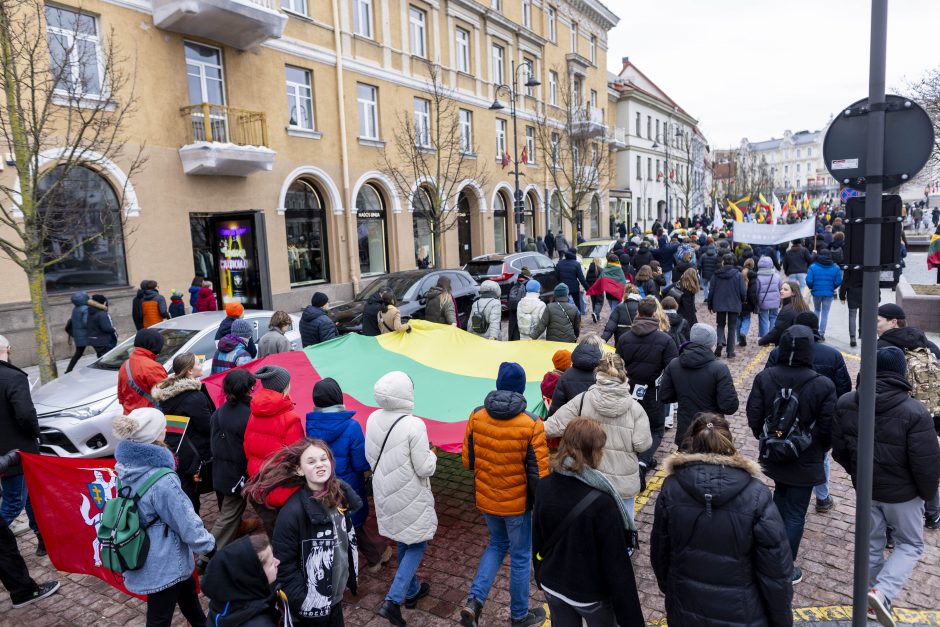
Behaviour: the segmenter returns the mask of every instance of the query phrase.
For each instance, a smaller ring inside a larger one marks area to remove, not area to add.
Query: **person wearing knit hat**
[[[548,341],[571,343],[576,342],[580,333],[581,318],[579,309],[570,301],[568,286],[563,283],[558,283],[553,289],[553,301],[546,306],[541,316],[536,322],[535,326],[528,332],[531,337],[543,337]]]
[[[526,293],[540,293],[541,289],[541,285],[539,281],[533,279],[526,282]]]
[[[508,341],[516,341],[520,339],[517,321],[517,312],[518,304],[525,295],[527,283],[532,277],[531,272],[527,266],[523,266],[516,278],[509,291],[507,299],[508,321]]]
[[[473,472],[476,507],[483,515],[489,531],[489,540],[470,588],[466,603],[461,610],[460,623],[465,626],[477,625],[497,573],[509,550],[510,617],[513,625],[538,626],[545,621],[545,610],[540,607],[529,607],[529,583],[532,564],[532,543],[527,533],[519,534],[518,529],[530,529],[532,488],[537,479],[548,475],[548,450],[542,420],[534,419],[526,410],[526,375],[521,365],[511,362],[502,362],[499,367],[495,389],[487,394],[481,407],[472,412],[467,422],[462,457],[464,466]]]
[[[567,286],[563,283],[559,283],[554,287],[553,292],[556,302],[560,300],[567,300],[569,295],[569,290]]]
[[[571,367],[571,351],[565,349],[561,349],[553,353],[552,362],[556,369],[562,372]]]
[[[543,377],[540,387],[543,399],[544,406],[548,409],[551,405],[551,400],[561,375],[571,367],[571,351],[564,349],[560,349],[553,354],[552,361],[554,369],[547,372]]]
[[[251,323],[243,319],[236,319],[231,326],[231,334],[246,339],[251,338],[253,330]]]
[[[225,304],[224,310],[228,317],[235,318],[241,318],[244,312],[244,306],[239,302],[235,301],[231,301]]]
[[[717,343],[717,333],[713,326],[703,323],[697,323],[692,326],[690,333],[690,341],[700,344],[713,351]]]
[[[214,374],[247,364],[254,359],[248,347],[253,345],[253,327],[249,321],[241,319],[235,319],[230,328],[230,332],[219,340],[217,350],[213,356],[211,373]]]
[[[525,294],[518,303],[516,313],[517,325],[520,340],[543,339],[537,335],[533,336],[532,331],[537,324],[545,310],[546,305],[541,299],[540,295],[541,291],[541,286],[540,282],[534,279],[529,279],[525,285]]]
[[[254,376],[261,381],[262,388],[286,394],[289,393],[289,388],[291,380],[291,376],[289,371],[282,367],[274,365],[265,365],[255,371]]]
[[[115,436],[120,439],[141,444],[150,444],[157,441],[162,441],[165,433],[167,424],[165,416],[161,411],[152,407],[134,409],[127,415],[116,417],[113,422],[113,428]]]
[[[936,360],[940,360],[940,349],[934,342],[930,341],[922,330],[908,325],[905,311],[898,305],[891,303],[885,303],[878,308],[877,331],[879,336],[877,344],[878,348],[894,346],[904,351],[925,348],[931,352]]]
[[[328,304],[329,300],[328,295],[322,292],[316,292],[311,298],[311,304],[312,306],[321,308]]]

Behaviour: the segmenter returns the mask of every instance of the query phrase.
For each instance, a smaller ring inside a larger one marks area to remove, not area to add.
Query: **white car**
[[[112,429],[112,420],[123,411],[117,399],[118,370],[134,349],[133,335],[97,360],[60,377],[34,391],[32,397],[38,415],[41,453],[65,457],[100,457],[112,455],[117,442]],[[164,321],[150,328],[159,331],[164,336],[165,344],[157,359],[169,372],[174,357],[181,352],[194,352],[200,360],[211,360],[216,348],[215,333],[226,315],[223,311],[191,314]],[[268,329],[268,323],[274,312],[263,310],[246,310],[243,318],[252,324],[255,343]],[[291,314],[292,326],[286,335],[293,350],[300,350],[299,317]]]

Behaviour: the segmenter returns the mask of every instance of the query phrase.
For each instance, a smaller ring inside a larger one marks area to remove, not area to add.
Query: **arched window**
[[[590,228],[589,237],[594,238],[600,237],[600,203],[597,196],[594,196],[591,201],[590,210]]]
[[[556,234],[562,230],[562,208],[560,195],[557,191],[552,194],[551,198],[549,214],[549,228],[553,230]]]
[[[523,214],[526,238],[530,237],[534,239],[536,237],[535,228],[535,216],[538,211],[538,197],[534,192],[530,192],[524,196],[524,210]]]
[[[436,251],[434,245],[434,239],[431,227],[433,220],[433,205],[427,189],[420,186],[415,192],[412,199],[412,212],[414,241],[416,262],[417,268],[425,268],[434,267],[436,263]]]
[[[128,285],[120,204],[116,194],[107,181],[96,172],[86,167],[74,166],[66,172],[66,166],[58,166],[40,179],[37,187],[38,207],[44,229],[42,260],[47,264],[45,274],[47,292],[73,291],[79,289]]]
[[[326,213],[322,195],[315,184],[305,179],[298,179],[289,187],[285,197],[285,210],[288,259],[291,287],[329,281]]]
[[[493,209],[494,217],[495,245],[495,252],[500,253],[507,253],[507,223],[508,215],[506,198],[502,192],[498,192],[495,196]]]
[[[384,199],[377,189],[371,184],[367,183],[362,186],[356,197],[358,245],[360,265],[360,274],[364,276],[378,274],[387,272],[387,255],[386,208]]]

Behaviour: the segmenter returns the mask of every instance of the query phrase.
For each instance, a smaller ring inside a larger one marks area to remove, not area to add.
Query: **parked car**
[[[99,457],[112,455],[116,444],[111,425],[113,420],[122,410],[117,398],[118,371],[133,350],[134,336],[131,336],[94,362],[65,374],[34,391],[33,396],[40,427],[40,449],[41,453],[65,457]],[[202,360],[211,360],[216,347],[214,337],[219,325],[226,316],[224,312],[215,311],[192,314],[171,319],[150,327],[164,335],[164,348],[156,358],[169,372],[174,357],[180,352],[193,352]],[[253,336],[256,342],[268,329],[268,322],[274,312],[263,310],[245,310],[244,318],[253,325]],[[286,335],[293,349],[300,350],[299,317],[292,315],[292,326]]]
[[[606,265],[606,256],[611,251],[617,240],[615,239],[604,238],[587,240],[576,247],[576,252],[584,270],[586,274],[593,258],[600,258],[602,267]]]
[[[541,297],[547,301],[557,283],[557,276],[555,272],[555,263],[547,256],[539,253],[529,252],[481,255],[472,259],[464,268],[478,284],[490,279],[500,285],[502,309],[507,311],[508,295],[511,288],[516,282],[522,267],[527,267],[531,272],[533,277],[541,283]]]
[[[369,283],[353,300],[330,307],[327,313],[336,325],[340,333],[360,332],[362,328],[362,316],[365,305],[370,297],[386,289],[390,289],[395,295],[403,323],[413,318],[423,319],[426,303],[424,296],[430,288],[436,285],[440,276],[450,277],[453,294],[456,299],[461,328],[466,328],[472,303],[479,293],[479,287],[471,275],[460,269],[428,269],[401,271],[383,275]]]

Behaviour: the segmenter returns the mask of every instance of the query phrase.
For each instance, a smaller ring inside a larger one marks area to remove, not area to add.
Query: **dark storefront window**
[[[39,209],[46,232],[43,242],[43,261],[50,264],[45,268],[46,290],[51,293],[102,287],[114,287],[127,285],[127,277],[120,203],[113,189],[103,177],[88,168],[75,166],[65,176],[65,166],[58,166],[41,179],[37,188],[37,195],[40,200]]]
[[[311,182],[301,179],[294,182],[289,188],[285,197],[287,246],[290,278],[292,287],[313,283],[329,281],[326,211],[321,194]]]
[[[360,266],[360,273],[362,276],[380,274],[387,272],[386,233],[386,210],[384,201],[377,189],[370,184],[364,184],[358,193],[356,198],[358,246]]]
[[[412,205],[413,230],[416,260],[417,268],[435,267],[436,257],[433,234],[431,228],[433,212],[431,200],[426,189],[420,187],[414,194]]]
[[[507,221],[508,215],[506,199],[502,193],[498,192],[495,197],[493,210],[494,216],[494,245],[496,253],[507,253]]]

